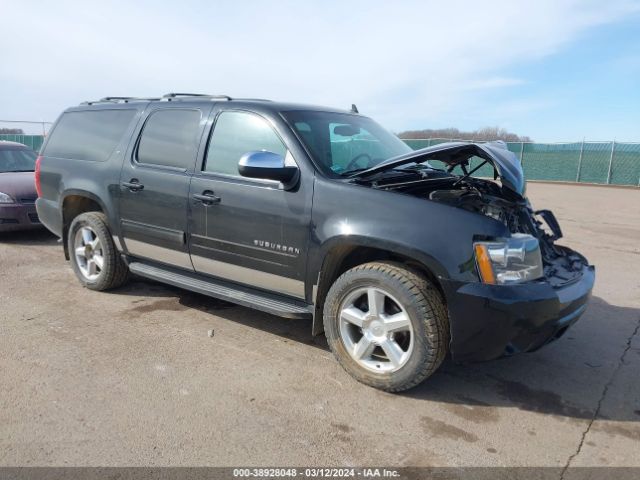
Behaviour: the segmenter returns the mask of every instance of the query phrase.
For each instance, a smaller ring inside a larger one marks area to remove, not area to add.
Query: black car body
[[[0,141],[0,232],[36,229],[42,227],[36,212],[35,202],[37,197],[34,176],[36,153],[25,145],[16,142]]]
[[[100,212],[118,252],[134,273],[282,316],[313,319],[313,334],[323,332],[323,308],[337,279],[359,266],[376,262],[420,275],[446,309],[439,333],[456,361],[487,360],[522,351],[531,351],[560,336],[583,313],[594,282],[594,270],[581,255],[556,243],[562,232],[550,211],[534,212],[525,196],[525,183],[518,159],[501,144],[449,143],[413,152],[366,117],[353,112],[258,100],[233,100],[227,97],[170,94],[160,99],[107,98],[68,109],[55,124],[38,161],[41,195],[36,204],[42,222],[64,241],[66,257],[74,260],[74,248],[80,251],[79,261],[90,272],[90,261],[82,249],[95,238],[80,229],[75,245],[69,235],[75,217],[85,212]],[[473,158],[493,167],[495,180],[472,178],[469,164]],[[373,343],[364,370],[376,372],[375,358],[385,358]],[[393,391],[409,387],[411,382],[388,387],[359,377],[367,383]],[[385,296],[381,307],[389,318],[391,309]],[[407,353],[415,345],[403,337]],[[390,275],[382,266],[375,274]],[[435,161],[442,162],[443,168],[433,168]],[[400,338],[384,330],[388,338]],[[338,165],[337,157],[347,159]]]

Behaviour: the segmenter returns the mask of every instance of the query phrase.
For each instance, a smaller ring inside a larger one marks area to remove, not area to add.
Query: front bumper
[[[36,211],[35,205],[31,204],[25,204],[18,203],[14,204],[4,204],[0,205],[0,232],[24,230],[42,227]]]
[[[559,287],[553,287],[547,280],[516,285],[492,285],[476,282],[442,281],[448,305],[451,331],[451,352],[454,362],[484,361],[515,353],[533,351],[558,338],[584,313],[595,279],[595,270],[593,266],[585,265],[574,281]]]

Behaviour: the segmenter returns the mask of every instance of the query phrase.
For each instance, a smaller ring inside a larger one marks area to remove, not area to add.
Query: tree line
[[[462,131],[456,128],[433,129],[409,130],[401,132],[397,135],[403,139],[421,139],[436,138],[460,140],[472,140],[483,141],[502,140],[506,142],[532,142],[531,138],[527,136],[523,136],[510,132],[503,128],[497,127],[486,127],[472,131]]]

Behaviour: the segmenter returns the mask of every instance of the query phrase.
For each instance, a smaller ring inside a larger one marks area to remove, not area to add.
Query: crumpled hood
[[[443,143],[421,149],[392,158],[372,168],[356,173],[354,177],[361,178],[410,163],[420,163],[430,160],[439,160],[451,166],[463,164],[475,156],[487,160],[496,170],[503,185],[517,193],[523,196],[525,188],[524,176],[521,164],[516,155],[508,150],[506,144],[500,140],[495,142],[479,143],[453,142]]]
[[[17,201],[20,199],[27,199],[31,200],[37,197],[35,186],[35,179],[34,172],[8,172],[4,173],[0,173],[0,192],[8,194]]]

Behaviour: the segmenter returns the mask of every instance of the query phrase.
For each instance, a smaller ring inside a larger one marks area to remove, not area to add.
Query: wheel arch
[[[324,332],[322,313],[326,296],[331,286],[340,275],[355,266],[374,261],[394,261],[405,265],[409,268],[425,276],[440,292],[445,299],[444,291],[439,278],[448,278],[446,270],[434,257],[405,247],[401,245],[388,243],[374,243],[353,238],[348,241],[339,241],[326,248],[318,275],[318,279],[313,294],[314,310],[312,330],[312,335],[318,335]]]
[[[62,213],[62,241],[65,257],[68,261],[70,259],[67,240],[69,228],[73,219],[82,213],[93,211],[98,211],[103,213],[108,216],[108,212],[104,204],[99,197],[92,193],[87,191],[74,189],[65,191],[61,197],[60,206],[60,210]]]

